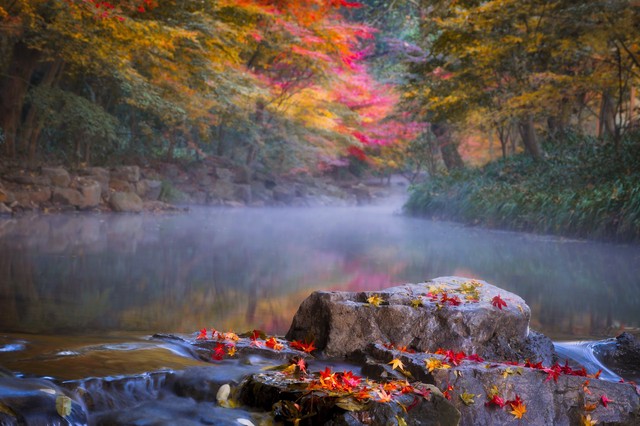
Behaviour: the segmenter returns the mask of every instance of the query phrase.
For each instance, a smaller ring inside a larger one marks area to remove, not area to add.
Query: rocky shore
[[[186,165],[160,163],[150,167],[127,165],[109,168],[97,167],[85,167],[72,170],[58,166],[42,167],[30,170],[0,163],[0,214],[9,214],[27,211],[99,211],[132,212],[176,209],[176,205],[204,205],[233,207],[254,206],[310,206],[367,204],[386,194],[383,188],[369,185],[356,181],[337,181],[328,177],[314,177],[304,174],[288,177],[277,177],[263,173],[250,172],[248,168],[235,165],[218,157],[209,157],[205,160]]]
[[[192,336],[153,335],[153,339],[168,345],[177,345],[196,359],[207,361],[210,367],[192,367],[179,371],[157,371],[141,375],[66,381],[20,378],[6,372],[0,382],[0,423],[5,424],[194,424],[234,425],[282,424],[311,425],[466,425],[490,424],[565,425],[591,424],[636,425],[640,420],[640,391],[636,383],[601,380],[599,371],[590,371],[569,361],[559,360],[549,339],[529,329],[530,309],[520,297],[482,281],[455,277],[441,277],[425,283],[404,285],[375,292],[315,292],[302,303],[285,338],[271,337],[256,330],[242,335],[205,328]],[[624,336],[619,345],[627,356],[637,357],[637,345]]]

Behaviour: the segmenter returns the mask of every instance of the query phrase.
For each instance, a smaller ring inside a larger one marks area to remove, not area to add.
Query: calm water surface
[[[314,290],[373,290],[407,282],[420,282],[443,275],[458,275],[482,279],[523,296],[532,310],[532,327],[557,340],[597,339],[640,328],[640,247],[594,243],[480,229],[400,216],[390,207],[361,207],[355,208],[263,209],[226,210],[202,207],[178,215],[56,215],[0,219],[0,332],[6,336],[0,344],[0,352],[11,352],[28,335],[40,336],[25,339],[42,342],[59,337],[75,341],[102,336],[162,332],[191,333],[204,326],[240,332],[257,328],[273,334],[285,334],[300,302]]]

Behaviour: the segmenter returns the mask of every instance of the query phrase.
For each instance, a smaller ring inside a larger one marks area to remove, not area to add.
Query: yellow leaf
[[[510,375],[514,374],[514,371],[509,367],[505,369],[502,375],[504,377],[502,378],[506,378]]]
[[[414,299],[411,301],[411,305],[413,308],[417,308],[423,306],[422,300],[420,299]]]
[[[476,397],[474,396],[476,395],[465,392],[459,395],[459,396],[463,403],[468,406],[474,404],[475,402],[474,398]]]
[[[72,408],[72,400],[68,397],[64,395],[59,395],[56,399],[56,409],[58,413],[61,417],[66,417],[71,414]]]
[[[375,294],[367,298],[367,301],[370,305],[378,307],[384,301],[379,295],[375,295]]]
[[[598,424],[596,419],[592,419],[590,414],[586,416],[582,415],[581,417],[581,421],[580,425],[583,426],[590,426]]]
[[[390,362],[388,364],[392,365],[392,369],[394,370],[397,368],[398,368],[403,371],[404,371],[404,365],[400,359],[396,358],[397,359],[394,359]]]
[[[405,420],[397,415],[396,414],[396,418],[398,425],[399,426],[407,426],[407,424]]]
[[[513,414],[516,419],[522,419],[522,417],[526,412],[526,405],[522,403],[520,403],[512,405],[512,411],[509,413]]]

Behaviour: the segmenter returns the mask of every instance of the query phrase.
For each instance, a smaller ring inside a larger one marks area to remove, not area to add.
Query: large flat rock
[[[290,340],[315,339],[315,344],[326,356],[335,357],[346,356],[365,349],[369,344],[379,342],[411,347],[416,350],[433,352],[440,348],[478,354],[487,359],[522,361],[527,359],[551,362],[554,356],[553,347],[549,339],[541,335],[529,332],[530,309],[521,297],[485,282],[458,277],[441,277],[425,283],[404,285],[375,292],[334,292],[320,291],[312,293],[301,305],[286,336]]]

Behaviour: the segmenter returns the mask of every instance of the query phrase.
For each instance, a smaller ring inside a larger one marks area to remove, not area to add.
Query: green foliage
[[[535,162],[525,155],[519,155],[492,163],[481,169],[466,169],[444,176],[435,177],[423,184],[413,188],[405,209],[410,213],[460,221],[467,223],[515,230],[622,241],[640,241],[640,141],[637,134],[625,138],[618,152],[611,144],[604,144],[596,139],[570,134],[562,144],[554,143],[547,147],[548,159],[544,162]]]

